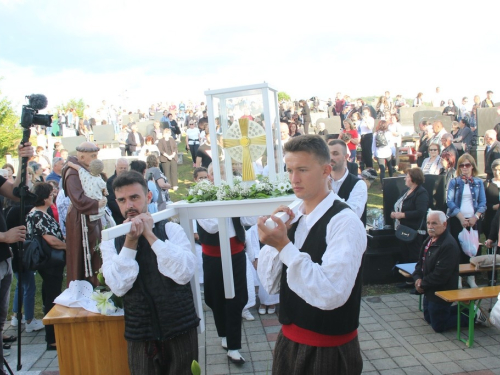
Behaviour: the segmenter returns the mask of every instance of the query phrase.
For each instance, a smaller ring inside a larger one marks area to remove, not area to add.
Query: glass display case
[[[277,91],[264,82],[260,84],[206,91],[209,126],[210,148],[212,159],[215,185],[219,185],[224,181],[233,186],[234,176],[240,176],[244,182],[250,184],[255,182],[259,175],[269,178],[272,182],[276,181],[284,167],[280,131]]]

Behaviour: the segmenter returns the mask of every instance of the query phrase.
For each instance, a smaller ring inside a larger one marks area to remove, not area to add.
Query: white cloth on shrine
[[[88,311],[99,314],[100,313],[97,307],[97,302],[91,298],[93,292],[93,288],[90,282],[83,280],[75,280],[70,282],[69,287],[60,294],[54,301],[54,303],[60,305],[72,308],[82,308]],[[107,315],[123,315],[124,313],[123,309],[117,309],[117,311]]]

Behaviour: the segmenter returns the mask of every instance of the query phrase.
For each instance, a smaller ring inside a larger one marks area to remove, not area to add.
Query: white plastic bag
[[[492,309],[490,313],[490,317],[489,319],[492,325],[494,326],[498,329],[500,329],[500,294],[499,294],[497,302],[495,304]]]
[[[477,230],[469,229],[465,228],[458,234],[458,239],[464,253],[469,256],[472,257],[476,256],[479,245],[479,238]]]

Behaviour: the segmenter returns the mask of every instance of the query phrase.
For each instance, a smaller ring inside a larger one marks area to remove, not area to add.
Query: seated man
[[[427,229],[429,236],[424,242],[420,251],[420,255],[413,274],[416,289],[419,293],[424,294],[423,310],[425,319],[436,332],[442,332],[457,326],[457,317],[458,311],[457,306],[443,300],[435,295],[435,291],[454,290],[458,288],[460,249],[456,241],[446,229],[447,225],[446,216],[443,212],[429,210],[427,217]],[[487,314],[480,307],[476,312],[476,323],[486,324],[488,320]],[[468,326],[468,317],[464,314],[460,314],[461,326]]]

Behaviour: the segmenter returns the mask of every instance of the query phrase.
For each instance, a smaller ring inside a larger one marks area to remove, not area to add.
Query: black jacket
[[[401,212],[405,213],[405,218],[400,220],[400,224],[407,226],[413,229],[418,230],[421,225],[425,230],[425,226],[422,222],[426,215],[427,210],[429,205],[429,198],[427,190],[420,184],[403,202],[402,208]]]
[[[493,178],[493,174],[491,166],[492,162],[497,159],[500,158],[500,143],[499,141],[495,141],[491,146],[489,150],[484,152],[485,162],[485,172],[487,176],[489,179]]]
[[[429,240],[429,236],[423,243],[420,252],[419,258],[413,276],[414,281],[422,278],[421,286],[427,299],[430,301],[440,303],[448,303],[435,295],[435,291],[454,290],[458,288],[460,249],[457,242],[452,236],[449,231],[445,230],[443,234],[438,238],[434,244],[430,246],[425,258],[425,263],[423,259],[425,247]]]
[[[108,193],[107,200],[107,204],[111,211],[112,215],[113,218],[117,225],[123,224],[124,218],[116,201],[116,197],[113,188],[112,190],[112,185],[114,181],[117,176],[115,170],[115,173],[106,181]]]
[[[139,134],[140,144],[137,144],[136,141],[135,136],[133,132],[130,132],[127,139],[127,147],[129,152],[131,153],[136,151],[138,146],[140,147],[144,145],[144,139],[142,135],[138,132],[137,131],[138,136]]]

